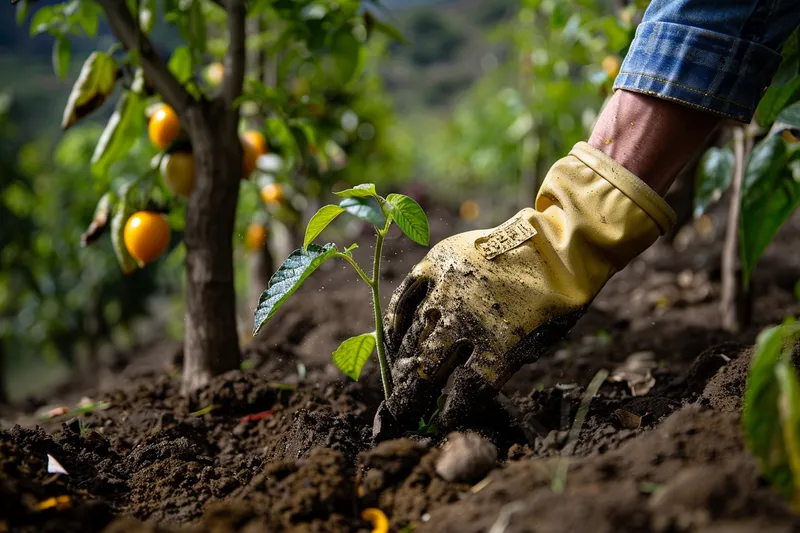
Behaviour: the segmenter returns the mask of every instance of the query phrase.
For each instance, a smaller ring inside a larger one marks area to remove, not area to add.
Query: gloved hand
[[[535,207],[523,209],[510,220],[494,229],[467,232],[445,239],[431,249],[393,294],[384,322],[394,390],[390,398],[382,404],[373,428],[376,439],[392,437],[400,430],[412,428],[434,403],[451,373],[455,374],[452,389],[436,423],[445,432],[476,408],[487,403],[522,365],[532,362],[566,334],[609,279],[675,224],[675,213],[650,187],[605,154],[585,143],[578,143],[568,156],[556,162],[547,175],[536,198]]]

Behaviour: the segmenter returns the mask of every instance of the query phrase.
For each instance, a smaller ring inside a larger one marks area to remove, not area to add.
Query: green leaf
[[[128,218],[134,214],[134,210],[127,202],[125,198],[125,194],[122,194],[122,200],[117,206],[116,210],[111,222],[111,234],[112,244],[123,274],[128,275],[138,268],[136,260],[131,256],[124,243],[124,228]]]
[[[800,103],[796,103],[784,109],[777,115],[776,121],[780,122],[795,128],[800,128]]]
[[[695,185],[694,212],[695,217],[701,216],[711,205],[717,201],[730,185],[734,167],[734,152],[729,148],[714,148],[708,150],[704,155],[698,168],[697,177]]]
[[[346,198],[360,198],[373,197],[378,198],[375,185],[371,183],[367,183],[354,186],[356,187],[333,193],[338,196]]]
[[[81,1],[76,17],[77,21],[88,37],[92,38],[96,37],[99,24],[99,7],[94,1]]]
[[[366,197],[350,197],[342,200],[339,204],[347,213],[355,217],[372,224],[378,228],[384,228],[386,221],[385,216],[379,205],[377,204],[375,199]]]
[[[781,416],[778,411],[781,389],[775,369],[781,360],[791,356],[791,350],[787,350],[787,343],[796,341],[800,332],[800,326],[795,325],[771,328],[762,332],[758,337],[754,356],[748,374],[742,418],[743,428],[748,448],[756,458],[763,474],[786,498],[792,495],[792,476],[787,453],[784,442]]]
[[[85,62],[69,96],[62,120],[62,129],[66,129],[99,108],[113,91],[117,80],[117,64],[111,56],[101,52],[93,52]]]
[[[329,224],[345,211],[342,207],[335,205],[326,205],[318,210],[310,220],[307,226],[303,246],[306,250],[313,240],[320,235]]]
[[[428,220],[426,215],[421,207],[416,201],[409,197],[401,194],[389,194],[386,199],[390,207],[392,217],[403,232],[407,236],[416,243],[426,246],[429,244],[430,234]]]
[[[783,442],[790,469],[792,481],[791,490],[793,503],[796,508],[800,508],[800,387],[795,369],[791,362],[786,359],[781,359],[774,368],[779,387],[778,410],[782,428]]]
[[[169,69],[175,76],[181,84],[187,83],[193,76],[192,68],[193,64],[191,51],[189,47],[184,45],[176,48],[173,52],[168,64]]]
[[[18,25],[22,24],[27,16],[29,10],[30,4],[27,0],[20,0],[16,6],[16,21]]]
[[[757,112],[758,122],[762,127],[767,127],[775,121],[780,113],[788,106],[797,101],[800,96],[800,76],[795,72],[794,76],[784,83],[779,83],[775,82],[771,85],[758,105]]]
[[[313,273],[323,263],[334,256],[338,251],[335,244],[329,243],[321,247],[313,244],[308,246],[307,250],[301,249],[296,250],[286,259],[278,270],[271,278],[266,289],[261,296],[255,314],[254,337],[262,327],[275,313],[288,297],[300,287],[305,279]]]
[[[37,10],[33,16],[30,25],[30,35],[35,36],[48,31],[51,25],[58,22],[60,18],[55,10],[54,6],[44,6]]]
[[[71,45],[69,39],[60,36],[55,39],[53,44],[52,57],[53,69],[60,79],[65,79],[69,69],[71,54]]]
[[[757,262],[780,228],[800,203],[800,179],[793,175],[792,162],[800,159],[800,152],[796,151],[790,153],[787,142],[779,135],[773,135],[759,143],[754,149],[749,159],[744,178],[741,202],[741,223],[740,240],[745,284],[748,283]]]
[[[336,71],[336,76],[342,85],[347,85],[357,75],[361,68],[362,60],[362,45],[355,36],[351,27],[348,25],[342,28],[333,36],[331,46],[331,52]]]
[[[145,128],[142,97],[136,93],[129,91],[125,91],[118,100],[116,108],[109,120],[98,142],[91,160],[93,175],[98,178],[107,179],[109,170],[112,164],[126,156],[137,140],[142,134]]]
[[[332,353],[333,360],[337,367],[346,375],[353,380],[358,381],[363,367],[369,358],[376,346],[376,338],[374,333],[368,333],[352,337],[342,342],[340,346]]]

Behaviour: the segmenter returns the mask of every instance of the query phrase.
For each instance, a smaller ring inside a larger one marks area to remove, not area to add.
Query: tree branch
[[[225,60],[225,73],[222,88],[222,96],[227,106],[232,107],[236,99],[242,94],[244,81],[246,58],[245,42],[246,32],[245,20],[246,16],[246,9],[245,0],[226,0],[229,38],[229,45]]]
[[[99,0],[113,32],[126,50],[138,50],[144,73],[164,100],[168,104],[180,114],[186,109],[193,99],[169,69],[166,62],[158,54],[149,38],[143,33],[127,6],[125,0]]]

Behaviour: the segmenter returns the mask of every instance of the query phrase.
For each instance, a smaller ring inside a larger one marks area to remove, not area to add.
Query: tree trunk
[[[750,322],[752,305],[750,289],[744,286],[741,267],[739,241],[739,232],[741,208],[741,193],[744,176],[744,169],[749,153],[744,136],[744,128],[736,127],[733,133],[735,160],[734,173],[732,178],[730,204],[722,256],[721,273],[721,286],[722,293],[720,307],[723,329],[733,333],[738,333]]]
[[[225,106],[222,101],[214,100],[192,105],[187,109],[185,118],[192,141],[196,175],[194,190],[187,205],[185,234],[187,282],[183,380],[182,391],[188,394],[205,385],[212,376],[240,367],[241,357],[237,335],[232,244],[235,215],[242,169],[242,150],[237,132],[238,112]]]

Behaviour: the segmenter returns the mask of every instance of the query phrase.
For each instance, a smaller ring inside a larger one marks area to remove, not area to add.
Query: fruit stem
[[[385,397],[388,400],[392,392],[392,385],[389,367],[385,352],[383,323],[380,293],[380,271],[382,250],[384,239],[388,229],[389,223],[388,220],[386,226],[382,230],[378,229],[377,234],[376,244],[374,252],[373,275],[370,285],[372,291],[374,312],[375,316],[375,325],[376,345],[381,375]]]

